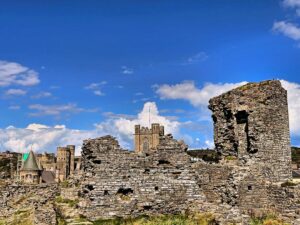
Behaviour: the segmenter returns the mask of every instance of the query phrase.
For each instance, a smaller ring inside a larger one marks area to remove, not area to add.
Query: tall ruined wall
[[[240,163],[245,166],[253,164],[252,171],[255,175],[271,181],[283,181],[291,178],[291,159],[290,140],[288,110],[287,95],[287,91],[281,86],[280,81],[266,81],[258,83],[250,83],[232,90],[224,94],[210,100],[209,107],[213,112],[214,128],[214,137],[216,149],[222,156],[234,156],[238,157]]]

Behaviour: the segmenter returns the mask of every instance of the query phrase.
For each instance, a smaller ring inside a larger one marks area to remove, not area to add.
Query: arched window
[[[149,143],[148,138],[144,138],[143,143],[143,151],[148,151],[149,149]]]

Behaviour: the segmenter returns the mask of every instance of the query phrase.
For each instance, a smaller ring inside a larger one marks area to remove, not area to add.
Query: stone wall
[[[232,90],[209,101],[209,108],[213,111],[214,131],[214,137],[216,150],[223,156],[234,156],[239,158],[240,165],[248,166],[252,164],[252,173],[265,179],[273,182],[280,181],[284,181],[291,178],[291,159],[290,140],[287,95],[287,91],[282,87],[280,81],[274,80],[272,81],[266,81],[258,83],[250,83]]]
[[[33,224],[46,225],[53,225],[57,223],[56,218],[56,214],[54,205],[54,201],[55,197],[59,192],[57,185],[27,185],[9,184],[4,185],[0,185],[0,221],[5,220],[9,223],[21,214],[25,212],[29,214]]]
[[[117,142],[112,136],[106,136],[101,138],[85,141],[83,147],[84,178],[82,195],[87,199],[87,204],[84,208],[85,214],[88,218],[99,218],[117,216],[136,216],[141,214],[162,213],[177,213],[186,211],[190,202],[198,200],[204,200],[205,196],[201,192],[197,182],[195,173],[190,173],[189,169],[190,163],[190,158],[185,152],[185,146],[169,137],[170,147],[158,146],[159,151],[140,154],[124,150],[119,147]]]

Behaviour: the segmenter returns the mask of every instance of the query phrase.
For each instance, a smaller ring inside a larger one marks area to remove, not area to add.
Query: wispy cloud
[[[22,108],[18,105],[12,105],[8,107],[8,109],[13,110],[18,110]]]
[[[289,22],[283,21],[278,21],[280,22],[275,22],[273,25],[273,31],[281,33],[285,36],[294,40],[299,41],[300,39],[300,28],[295,24]]]
[[[133,100],[132,103],[145,102],[152,100],[150,99],[152,98],[145,97],[144,98],[136,99]]]
[[[199,107],[207,107],[208,102],[211,97],[216,96],[238,86],[245,84],[247,82],[234,83],[216,84],[210,83],[206,83],[202,88],[198,88],[193,81],[185,81],[179,84],[171,85],[165,84],[156,87],[156,92],[161,99],[180,99],[185,100],[189,102],[194,106]]]
[[[135,73],[134,72],[134,70],[133,69],[126,66],[122,66],[121,69],[122,69],[122,73],[127,75]]]
[[[85,89],[90,90],[96,95],[99,96],[101,96],[106,95],[101,91],[103,90],[101,90],[103,86],[107,84],[107,82],[105,81],[101,81],[103,82],[96,83],[92,83],[85,87]]]
[[[36,111],[29,114],[31,116],[60,116],[64,113],[68,115],[83,112],[95,112],[99,110],[97,109],[86,109],[79,107],[75,104],[69,103],[70,104],[58,105],[49,105],[35,104],[29,105],[29,109],[34,110]]]
[[[185,60],[182,64],[183,65],[187,65],[196,64],[204,61],[207,60],[208,56],[207,53],[203,52],[198,52],[198,53],[192,56],[191,56]]]
[[[14,62],[2,61],[0,59],[0,87],[4,87],[12,85],[27,86],[32,86],[37,84],[40,82],[39,77],[37,72],[22,65],[18,63]]]
[[[300,0],[284,0],[283,3],[283,4],[285,7],[296,8],[300,8]]]
[[[52,96],[52,93],[48,92],[39,92],[38,94],[31,96],[31,98],[36,99],[47,98]]]
[[[300,28],[298,23],[294,21],[295,22],[287,21],[281,20],[283,21],[277,21],[273,23],[272,31],[279,33],[289,38],[298,42],[298,47],[300,47]],[[283,0],[282,3],[282,5],[286,8],[290,8],[294,10],[295,10],[295,14],[298,16],[300,16],[300,0]]]
[[[20,89],[10,89],[6,91],[5,94],[7,96],[23,96],[27,94],[27,91]]]

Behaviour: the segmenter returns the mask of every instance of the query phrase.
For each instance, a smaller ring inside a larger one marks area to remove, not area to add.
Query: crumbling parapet
[[[249,83],[212,99],[209,102],[209,107],[212,111],[212,116],[214,123],[214,139],[216,149],[222,157],[237,157],[239,161],[240,165],[248,165],[252,163],[256,174],[270,181],[284,181],[291,178],[291,156],[288,109],[287,96],[287,92],[281,85],[280,81],[274,80],[257,83]]]

